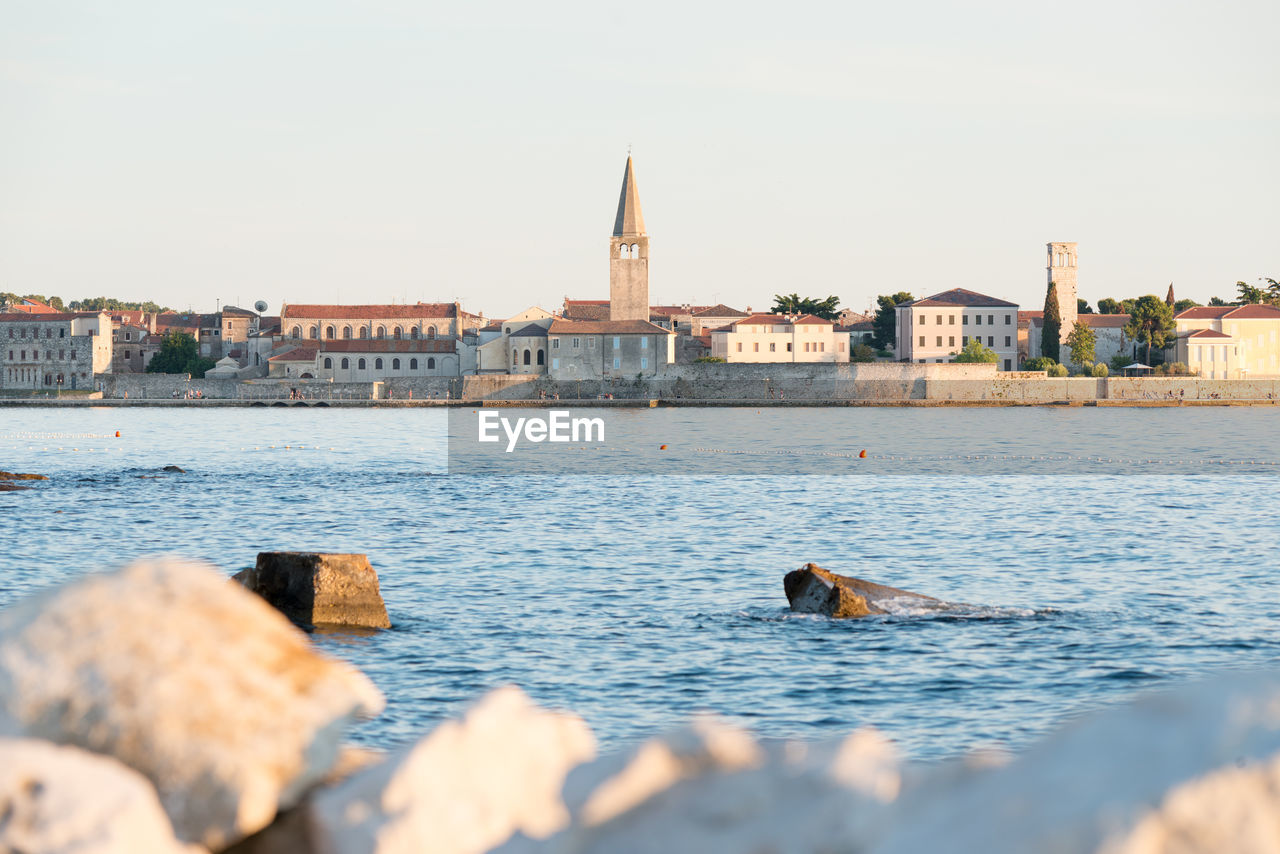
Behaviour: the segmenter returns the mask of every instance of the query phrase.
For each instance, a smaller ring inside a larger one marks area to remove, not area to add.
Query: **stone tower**
[[[649,239],[646,233],[636,184],[632,159],[628,156],[617,213],[610,244],[610,320],[650,320],[648,276],[649,256]]]
[[[1061,318],[1061,333],[1060,338],[1063,343],[1076,324],[1078,316],[1077,261],[1077,244],[1073,242],[1052,242],[1047,244],[1048,257],[1047,270],[1048,275],[1047,282],[1056,284]]]

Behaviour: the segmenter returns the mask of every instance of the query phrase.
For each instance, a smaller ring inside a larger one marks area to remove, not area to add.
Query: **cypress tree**
[[[1042,336],[1042,355],[1052,359],[1056,362],[1060,361],[1060,337],[1062,321],[1057,291],[1055,283],[1050,282],[1047,292],[1044,306]]]

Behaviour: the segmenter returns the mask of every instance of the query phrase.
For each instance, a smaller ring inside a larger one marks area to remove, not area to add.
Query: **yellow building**
[[[1268,305],[1245,305],[1241,306],[1210,306],[1189,308],[1176,315],[1175,360],[1186,363],[1192,372],[1211,379],[1229,379],[1280,376],[1280,308]]]

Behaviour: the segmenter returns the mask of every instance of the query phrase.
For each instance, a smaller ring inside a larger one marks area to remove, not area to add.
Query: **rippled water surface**
[[[514,681],[541,703],[578,711],[607,745],[635,741],[706,709],[740,720],[765,737],[823,737],[868,723],[883,728],[913,757],[934,758],[997,742],[1016,748],[1072,715],[1124,698],[1143,687],[1224,668],[1276,662],[1280,648],[1278,477],[1222,467],[1163,466],[1143,474],[994,474],[979,461],[959,474],[855,477],[790,473],[784,461],[773,475],[446,476],[445,415],[437,410],[318,410],[0,409],[0,469],[41,472],[54,478],[29,492],[0,493],[0,606],[88,571],[160,551],[205,558],[230,574],[266,550],[366,551],[379,573],[395,629],[368,637],[320,633],[317,643],[366,671],[389,697],[387,712],[358,731],[359,740],[380,745],[417,736],[491,686]],[[888,453],[959,432],[1089,446],[1091,436],[1139,436],[1154,454],[1168,440],[1186,454],[1280,461],[1280,414],[1269,409],[1151,410],[973,409],[648,410],[631,415],[665,436],[714,435],[719,445],[778,443],[817,429],[837,449],[855,442]],[[807,562],[971,606],[846,621],[789,614],[782,589],[782,574]],[[159,474],[166,463],[182,466],[187,474]]]

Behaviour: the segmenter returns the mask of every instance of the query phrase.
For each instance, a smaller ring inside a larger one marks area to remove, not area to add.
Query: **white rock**
[[[493,691],[468,711],[462,721],[446,721],[418,743],[393,754],[385,762],[357,773],[333,788],[318,791],[309,799],[308,810],[317,848],[326,854],[415,854],[468,854],[487,851],[518,830],[531,837],[546,837],[567,823],[568,815],[559,795],[567,770],[594,756],[594,739],[585,723],[574,716],[538,709],[514,686]]]
[[[268,824],[281,806],[291,805],[334,764],[344,729],[355,715],[379,712],[383,700],[374,686],[352,667],[315,655],[306,637],[260,598],[229,582],[214,568],[175,560],[136,563],[114,573],[93,575],[0,612],[0,734],[20,734],[78,746],[119,759],[152,781],[180,839],[219,848]]]
[[[1154,818],[1150,814],[1172,789],[1239,761],[1271,757],[1280,751],[1280,672],[1261,674],[1236,674],[1166,692],[1155,693],[1079,721],[1029,749],[1003,768],[972,771],[942,785],[923,785],[906,793],[896,805],[892,832],[875,851],[880,854],[941,850],[993,854],[1033,851],[1051,854],[1100,851],[1106,845],[1131,844],[1123,851],[1236,851],[1236,847],[1217,848],[1141,847],[1144,817],[1169,831],[1183,824],[1211,828],[1228,816],[1241,825],[1274,826],[1276,795],[1264,796],[1262,777],[1230,776],[1191,786],[1200,796],[1189,802],[1179,789]],[[1216,817],[1196,810],[1224,810],[1226,788],[1254,793]]]
[[[739,729],[704,718],[685,730],[652,740],[627,753],[602,759],[572,772],[565,792],[575,820],[567,830],[543,842],[518,837],[497,850],[503,854],[669,854],[687,851],[721,851],[748,854],[811,854],[815,852],[860,852],[882,832],[888,801],[896,795],[902,780],[893,748],[873,730],[860,730],[842,742],[809,744],[791,743],[764,748]]]
[[[180,854],[202,850],[178,841],[150,783],[139,774],[112,759],[77,749],[39,741],[0,738],[0,851],[35,854]]]

